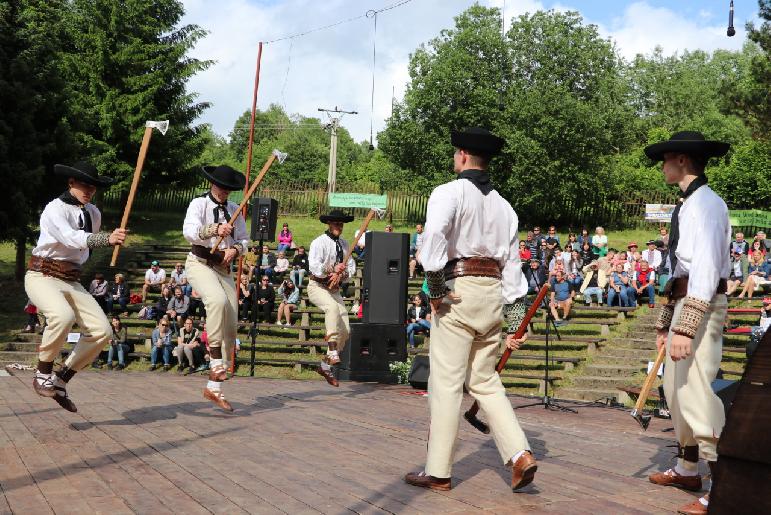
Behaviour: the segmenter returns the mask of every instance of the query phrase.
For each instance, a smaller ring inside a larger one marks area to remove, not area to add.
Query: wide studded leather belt
[[[223,266],[224,252],[219,250],[212,254],[209,247],[198,245],[192,245],[191,249],[191,253],[195,256],[206,261],[206,264],[211,267],[218,266]]]
[[[688,276],[672,278],[666,285],[664,292],[672,302],[688,296]],[[722,294],[727,292],[727,283],[726,279],[719,279],[717,287],[716,294]]]
[[[480,257],[473,257],[469,258],[462,258],[449,261],[444,269],[445,279],[448,280],[466,276],[489,277],[501,279],[502,275],[500,266],[498,261],[492,258]]]
[[[43,258],[32,255],[28,263],[28,270],[37,272],[66,281],[79,281],[81,274],[81,268],[78,264],[67,261],[50,259],[51,258]]]

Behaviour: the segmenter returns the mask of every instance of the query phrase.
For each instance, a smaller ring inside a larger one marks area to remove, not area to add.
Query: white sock
[[[211,380],[207,382],[207,389],[211,390],[212,391],[220,391],[221,389],[221,382],[215,381],[211,381]]]
[[[331,366],[327,363],[323,361],[320,364],[321,368],[325,371],[329,371],[331,370]]]
[[[210,367],[213,368],[217,366],[223,366],[223,359],[211,359],[210,362]]]
[[[327,352],[327,356],[332,357],[339,357],[338,352],[337,350],[328,350]]]
[[[675,473],[682,476],[694,476],[698,475],[698,464],[695,463],[693,464],[694,468],[692,469],[681,466],[679,462],[674,469]],[[685,462],[688,463],[693,463],[691,462]]]
[[[42,384],[45,380],[50,379],[56,375],[52,373],[50,374],[45,374],[40,372],[36,370],[36,372],[35,377],[39,384]]]
[[[524,450],[517,452],[511,459],[512,466],[525,452],[526,454],[527,450]]]
[[[705,497],[701,497],[700,499],[699,497],[699,502],[704,506],[708,506],[708,499]]]

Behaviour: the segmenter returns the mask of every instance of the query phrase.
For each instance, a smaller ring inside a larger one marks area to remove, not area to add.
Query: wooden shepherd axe
[[[144,134],[140,149],[136,166],[127,202],[124,211],[120,227],[122,229],[126,229],[129,215],[131,210],[140,177],[152,134],[153,129],[158,129],[163,136],[167,132],[169,125],[169,120],[163,121],[146,121]],[[120,249],[120,245],[115,244],[110,265],[111,267],[115,267]]]
[[[550,289],[550,285],[547,283],[542,286],[533,302],[530,306],[525,316],[514,334],[514,339],[519,339],[523,337],[527,330],[529,325]],[[464,417],[471,425],[484,434],[489,434],[490,430],[488,425],[477,417],[479,409],[479,403],[475,400],[469,410],[465,412]],[[512,352],[512,350],[507,347],[496,365],[496,371],[499,375],[504,368]]]
[[[281,165],[289,154],[274,149],[270,156],[263,166],[261,170],[249,188],[237,210],[231,215],[231,220],[235,220],[243,211],[267,172],[275,160],[278,160]],[[224,239],[224,237],[220,236],[213,245],[210,251],[212,255],[216,253],[220,244]]]
[[[644,431],[648,428],[651,419],[651,415],[642,415],[643,409],[648,397],[650,389],[653,384],[666,354],[666,345],[662,345],[661,349],[659,350],[655,361],[644,382],[633,410],[631,411],[631,415],[640,425]]]

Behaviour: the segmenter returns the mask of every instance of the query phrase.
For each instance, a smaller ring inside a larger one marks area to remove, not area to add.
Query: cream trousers
[[[439,478],[450,478],[454,451],[459,425],[464,382],[486,416],[494,440],[504,465],[519,451],[530,450],[526,437],[516,418],[499,376],[495,371],[500,343],[502,316],[501,282],[493,278],[467,276],[458,278],[447,283],[461,299],[455,301],[445,300],[433,318],[431,331],[429,391],[430,427],[426,473]]]
[[[350,328],[347,310],[339,290],[333,293],[311,279],[307,288],[309,299],[313,304],[324,312],[326,339],[330,342],[336,342],[337,346],[337,350],[341,353],[347,342],[350,332]]]
[[[237,336],[238,312],[238,306],[234,280],[226,269],[210,267],[196,257],[188,255],[185,266],[189,283],[200,295],[206,311],[206,330],[210,348],[222,347],[223,364],[228,368],[232,350]]]
[[[39,360],[45,362],[53,362],[60,353],[69,333],[76,322],[81,331],[81,337],[65,361],[65,366],[77,372],[90,364],[108,342],[112,332],[110,324],[101,307],[79,282],[62,280],[33,271],[27,271],[25,278],[25,290],[31,301],[45,317],[46,325],[39,351]]]
[[[678,442],[681,446],[699,446],[700,456],[707,461],[717,461],[716,445],[725,422],[724,406],[711,387],[711,383],[716,377],[722,358],[722,334],[727,312],[727,297],[723,294],[716,294],[711,301],[709,309],[701,323],[693,341],[691,354],[688,358],[675,362],[670,358],[669,349],[673,332],[669,333],[664,372],[664,391]],[[685,299],[681,299],[676,302],[673,317],[673,323],[678,319]]]

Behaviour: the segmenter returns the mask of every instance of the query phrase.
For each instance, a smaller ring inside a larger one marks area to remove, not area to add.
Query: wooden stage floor
[[[87,372],[75,377],[69,390],[80,411],[71,415],[49,399],[38,397],[31,389],[32,372],[15,372],[16,376],[0,377],[0,513],[153,513],[331,513],[561,513],[566,514],[671,513],[697,495],[648,483],[647,475],[673,462],[673,432],[661,432],[671,424],[655,419],[644,434],[626,411],[583,406],[576,415],[531,407],[516,411],[540,464],[534,483],[516,495],[509,490],[509,471],[503,467],[490,437],[481,434],[462,420],[454,471],[454,489],[439,493],[408,486],[401,479],[406,472],[423,468],[427,431],[427,399],[408,387],[345,383],[337,390],[321,382],[239,378],[226,384],[226,392],[237,412],[225,415],[202,399],[203,378],[164,373]],[[511,397],[514,406],[525,404],[527,399]]]

